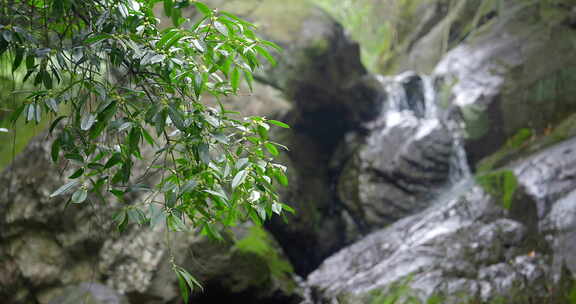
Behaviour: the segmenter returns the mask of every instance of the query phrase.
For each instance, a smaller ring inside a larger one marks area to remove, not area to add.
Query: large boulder
[[[316,301],[328,303],[336,299],[341,303],[369,303],[375,297],[394,291],[398,283],[406,284],[415,296],[424,299],[436,295],[445,303],[460,303],[464,298],[486,301],[498,299],[511,303],[527,303],[532,300],[541,303],[564,303],[569,285],[564,284],[574,278],[576,266],[573,256],[574,242],[576,235],[576,218],[572,209],[575,201],[574,190],[576,182],[573,178],[576,165],[576,139],[571,139],[509,164],[506,170],[515,176],[514,193],[511,209],[503,209],[503,196],[482,182],[482,188],[473,181],[455,188],[435,204],[420,213],[407,217],[371,234],[327,259],[318,269],[307,277]]]
[[[524,245],[527,230],[521,223],[503,217],[502,209],[479,187],[465,188],[467,194],[444,201],[418,214],[408,217],[370,235],[326,260],[321,267],[307,278],[319,303],[330,303],[331,299],[339,299],[341,303],[369,303],[374,294],[390,292],[394,284],[410,278],[406,283],[415,295],[423,299],[436,295],[445,295],[442,303],[461,303],[462,294],[485,301],[503,296],[515,297],[523,296],[513,290],[532,290],[535,297],[543,296],[547,290],[543,289],[547,265],[543,262],[548,258],[542,255],[532,256]]]
[[[567,84],[574,82],[573,76],[576,65],[576,56],[569,56],[573,51],[574,32],[569,1],[565,3],[536,5],[518,1],[507,1],[501,12],[502,16],[485,25],[477,34],[473,35],[446,54],[434,70],[435,75],[444,79],[444,89],[450,96],[447,102],[459,108],[466,126],[467,136],[466,145],[469,159],[474,164],[482,158],[494,152],[522,128],[532,129],[534,134],[543,134],[550,127],[555,125],[576,110],[576,104],[573,99],[574,87]],[[553,18],[547,17],[543,12],[553,13]]]

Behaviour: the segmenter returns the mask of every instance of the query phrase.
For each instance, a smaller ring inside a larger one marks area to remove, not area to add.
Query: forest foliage
[[[210,8],[200,1],[150,0],[3,0],[0,9],[0,56],[4,70],[13,81],[9,96],[20,96],[22,100],[2,106],[13,125],[1,130],[13,133],[20,123],[39,124],[49,120],[49,133],[52,138],[51,159],[69,169],[68,182],[53,192],[50,197],[64,196],[69,204],[116,201],[122,206],[113,219],[121,231],[131,223],[152,226],[163,223],[172,231],[195,230],[217,239],[221,238],[219,230],[247,220],[258,223],[291,208],[280,202],[276,187],[287,184],[286,168],[273,160],[285,147],[271,140],[269,134],[271,127],[289,128],[283,122],[255,116],[239,119],[237,113],[226,110],[222,104],[210,106],[202,100],[208,96],[217,99],[238,93],[242,80],[252,89],[253,74],[263,63],[275,65],[271,50],[280,51],[278,46],[257,36],[253,24],[230,13]],[[199,284],[190,274],[177,265],[173,265],[186,299],[190,288]],[[160,21],[154,10],[159,4],[173,25],[160,30]],[[183,9],[195,10],[199,18],[193,21],[183,17]],[[131,201],[136,192],[146,192],[141,201]]]

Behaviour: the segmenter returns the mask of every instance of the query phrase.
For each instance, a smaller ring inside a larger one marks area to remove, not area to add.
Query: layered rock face
[[[117,234],[108,219],[114,214],[115,205],[63,206],[63,202],[46,198],[64,180],[50,163],[47,138],[37,138],[0,178],[0,251],[0,299],[7,303],[72,303],[82,296],[96,303],[179,303],[176,277],[171,273],[170,255],[205,284],[206,290],[193,296],[192,303],[216,303],[234,301],[256,303],[382,303],[401,290],[400,299],[437,297],[441,303],[504,301],[508,303],[565,303],[576,269],[576,217],[575,213],[576,125],[573,91],[573,5],[564,0],[553,10],[559,14],[556,19],[543,18],[540,8],[518,0],[504,1],[504,11],[486,10],[477,21],[480,28],[466,39],[461,37],[468,19],[473,20],[482,1],[460,1],[454,8],[445,0],[418,2],[401,17],[416,21],[411,31],[397,32],[406,52],[393,53],[379,62],[385,71],[403,72],[394,76],[371,75],[360,61],[360,48],[330,16],[307,1],[295,1],[288,6],[283,1],[213,1],[213,5],[256,21],[265,35],[285,47],[277,67],[268,67],[259,76],[255,94],[223,101],[248,115],[262,115],[288,122],[293,128],[274,132],[275,139],[291,148],[281,159],[289,168],[290,186],[282,190],[283,201],[297,209],[296,215],[266,223],[266,230],[247,225],[238,227],[221,243],[215,243],[193,233],[167,233],[163,228],[149,229],[134,227],[123,234]],[[529,130],[529,136],[515,136],[519,130]]]
[[[573,248],[576,231],[572,207],[574,203],[573,190],[576,182],[572,177],[576,162],[576,156],[572,152],[576,145],[576,140],[570,140],[514,164],[509,168],[517,175],[518,189],[513,208],[509,210],[502,209],[500,200],[488,194],[471,180],[453,189],[440,201],[419,213],[402,219],[386,228],[374,232],[355,244],[344,249],[326,260],[308,279],[316,296],[315,301],[328,302],[332,299],[343,299],[341,303],[367,303],[378,291],[386,292],[392,283],[400,281],[410,273],[409,284],[420,298],[427,298],[435,294],[444,295],[442,303],[458,303],[467,298],[488,301],[500,298],[509,303],[528,303],[535,300],[544,303],[563,303],[558,289],[565,267],[574,272]]]

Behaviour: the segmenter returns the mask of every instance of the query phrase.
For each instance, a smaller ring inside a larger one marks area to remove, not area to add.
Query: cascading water
[[[432,78],[408,72],[394,77],[379,77],[385,96],[385,102],[377,118],[365,124],[370,131],[363,144],[356,153],[354,168],[358,168],[357,179],[352,178],[347,172],[341,180],[341,198],[353,215],[362,226],[376,228],[387,225],[436,203],[440,199],[445,200],[447,195],[452,198],[454,191],[461,192],[472,181],[461,140],[459,122],[451,118],[450,110],[441,108],[438,104]],[[355,184],[347,183],[348,180],[358,180]]]
[[[379,77],[388,96],[387,103],[383,108],[381,116],[387,127],[391,127],[401,124],[412,124],[417,126],[417,130],[414,136],[420,138],[427,136],[434,129],[442,125],[450,132],[452,139],[452,145],[453,147],[449,178],[452,183],[457,183],[457,182],[470,177],[470,170],[467,163],[465,151],[462,144],[462,131],[460,126],[460,122],[451,117],[450,113],[451,109],[440,108],[438,104],[438,94],[434,85],[434,80],[431,76],[419,75],[409,71],[393,77]]]

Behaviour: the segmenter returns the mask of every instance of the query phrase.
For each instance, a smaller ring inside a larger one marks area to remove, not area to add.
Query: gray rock
[[[526,208],[533,204],[536,210],[536,219],[541,220],[549,213],[555,203],[561,198],[573,190],[576,185],[574,178],[576,174],[576,139],[571,139],[539,152],[532,156],[519,160],[511,166],[518,180],[518,182],[525,197],[523,201],[518,202],[522,208]]]
[[[497,150],[504,142],[521,128],[530,128],[537,132],[542,132],[546,128],[564,118],[576,109],[576,104],[572,98],[574,91],[571,86],[564,86],[563,83],[572,82],[572,72],[576,64],[576,57],[566,55],[572,48],[570,41],[572,30],[561,18],[551,23],[535,21],[539,13],[536,5],[528,5],[521,1],[508,1],[504,9],[507,13],[506,18],[499,18],[481,33],[469,38],[469,42],[460,44],[445,55],[435,68],[434,75],[444,79],[444,90],[452,94],[448,101],[460,109],[463,119],[466,124],[468,158],[474,163]]]
[[[107,286],[97,283],[80,283],[82,284],[67,287],[62,290],[62,295],[51,300],[48,304],[76,304],[80,303],[87,304],[130,304],[126,297],[120,294],[115,290]]]
[[[573,254],[576,249],[576,194],[574,190],[576,183],[574,177],[576,173],[576,139],[571,139],[541,151],[535,155],[519,161],[511,166],[517,177],[521,193],[512,210],[512,214],[523,220],[533,231],[537,231],[541,237],[541,247],[550,251],[554,258],[552,277],[554,282],[558,282],[561,278],[563,268],[567,267],[572,273],[576,273],[576,261]]]
[[[544,220],[542,224],[544,232],[550,235],[551,246],[554,252],[554,268],[553,277],[555,281],[560,281],[563,267],[567,267],[573,274],[576,274],[576,258],[574,254],[576,251],[576,191],[572,191],[571,193],[556,203],[549,214]]]
[[[407,217],[381,230],[376,231],[360,241],[342,250],[325,261],[318,270],[309,275],[308,280],[319,302],[328,303],[332,299],[344,297],[351,303],[370,296],[375,291],[390,288],[392,284],[410,276],[409,286],[418,297],[426,298],[433,294],[445,294],[445,303],[457,302],[463,294],[484,300],[505,296],[519,296],[517,288],[524,291],[529,288],[534,295],[540,295],[544,292],[541,286],[548,268],[545,255],[529,256],[523,246],[527,231],[521,223],[502,217],[503,213],[493,200],[478,187],[463,186],[452,198],[436,204],[418,214]]]

